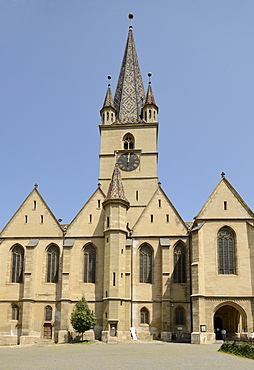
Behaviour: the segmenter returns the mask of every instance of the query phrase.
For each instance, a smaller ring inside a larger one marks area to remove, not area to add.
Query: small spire
[[[103,108],[110,107],[114,108],[114,104],[111,90],[111,85],[110,83],[111,77],[112,76],[108,75],[108,86],[106,94],[104,101]]]
[[[222,172],[221,175],[222,178],[225,178],[225,172]]]
[[[118,200],[122,200],[128,203],[130,203],[129,202],[126,197],[124,191],[123,183],[122,182],[120,170],[118,165],[116,162],[112,177],[111,183],[110,183],[107,195],[105,199],[105,201],[110,200],[114,200],[112,199]]]
[[[154,95],[152,89],[151,82],[151,78],[152,74],[150,71],[148,74],[149,81],[148,84],[148,88],[146,96],[145,105],[149,105],[153,104],[154,105],[158,108],[155,101]]]

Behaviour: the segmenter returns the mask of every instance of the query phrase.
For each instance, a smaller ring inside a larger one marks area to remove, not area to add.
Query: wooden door
[[[52,339],[52,325],[50,324],[44,324],[44,339]]]

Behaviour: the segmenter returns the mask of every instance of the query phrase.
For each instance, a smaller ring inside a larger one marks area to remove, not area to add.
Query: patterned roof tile
[[[119,77],[114,99],[114,106],[116,110],[117,114],[117,119],[119,123],[133,123],[140,122],[141,111],[144,105],[145,97],[144,88],[137,55],[136,50],[134,39],[132,31],[132,27],[130,27],[123,59]]]
[[[116,164],[113,173],[111,183],[110,183],[107,195],[105,199],[105,201],[112,199],[122,200],[129,203],[129,202],[125,195],[124,190],[123,184],[122,182],[120,170],[117,163]]]

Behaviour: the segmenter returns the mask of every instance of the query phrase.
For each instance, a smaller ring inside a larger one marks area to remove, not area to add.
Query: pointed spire
[[[124,191],[123,183],[122,182],[120,170],[118,165],[116,162],[112,177],[111,183],[110,183],[107,195],[104,201],[105,202],[108,200],[121,200],[126,202],[129,203],[129,202],[126,197]]]
[[[114,100],[114,106],[117,112],[117,120],[121,123],[131,123],[140,122],[141,111],[143,107],[145,95],[143,83],[137,56],[135,44],[132,29],[132,24],[130,24],[128,36],[120,73],[116,90]],[[130,23],[132,23],[133,15],[129,14]]]
[[[152,74],[150,71],[148,74],[149,79],[148,88],[146,96],[145,105],[150,105],[152,104],[156,106],[157,107],[154,96],[151,85],[151,81],[150,79],[152,75]]]
[[[108,86],[104,102],[103,107],[103,108],[107,107],[111,107],[114,108],[114,104],[111,90],[111,85],[110,83],[111,77],[109,74],[108,79]]]

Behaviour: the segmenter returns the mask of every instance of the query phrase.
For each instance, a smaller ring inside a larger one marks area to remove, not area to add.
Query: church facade
[[[211,343],[220,338],[220,331],[225,328],[228,336],[248,336],[253,329],[254,301],[254,215],[223,174],[221,180],[193,222],[184,222],[162,188],[157,175],[158,110],[150,81],[145,94],[133,36],[132,26],[130,26],[119,78],[114,97],[111,90],[110,79],[101,113],[100,136],[100,170],[98,187],[74,219],[69,225],[61,225],[41,196],[36,185],[0,234],[0,344],[34,343],[44,340],[66,343],[77,336],[70,323],[70,314],[82,293],[97,317],[97,326],[86,334],[88,338],[100,339],[106,342],[131,339],[131,331],[140,339],[161,339],[167,341],[190,341],[194,343]]]

